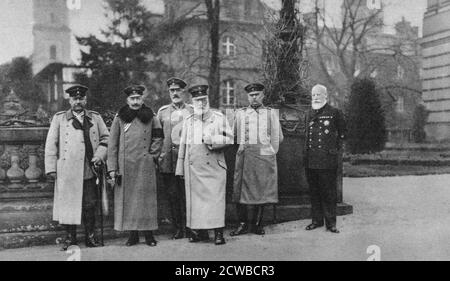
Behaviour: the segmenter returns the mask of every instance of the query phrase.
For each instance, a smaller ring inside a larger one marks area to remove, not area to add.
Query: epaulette
[[[100,113],[97,113],[99,112],[89,110],[89,113],[96,115],[100,115]]]
[[[213,113],[220,116],[224,116],[224,115],[221,111],[217,111],[213,110]]]
[[[157,111],[160,112],[170,107],[170,105],[164,105],[166,106],[163,106]]]

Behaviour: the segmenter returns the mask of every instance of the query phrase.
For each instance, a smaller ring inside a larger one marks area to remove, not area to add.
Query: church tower
[[[69,27],[69,12],[65,0],[33,0],[33,13],[34,23],[33,30],[34,48],[32,57],[33,67],[33,73],[35,75],[48,65],[52,63],[56,63],[71,64],[71,31]]]

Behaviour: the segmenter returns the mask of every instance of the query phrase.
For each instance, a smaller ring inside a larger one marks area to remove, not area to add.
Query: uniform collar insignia
[[[179,108],[176,104],[172,103],[172,108],[177,110],[182,109],[183,109],[187,106],[186,105],[184,102]]]
[[[75,118],[75,116],[71,109],[66,112],[66,117],[68,121],[74,118]],[[84,111],[84,116],[90,119],[92,119],[92,112],[91,112],[87,110]]]
[[[212,110],[209,110],[209,111],[201,115],[201,117],[202,121],[204,121],[212,117],[213,113]],[[200,116],[199,115],[195,115],[194,113],[194,118],[196,119],[200,119]]]

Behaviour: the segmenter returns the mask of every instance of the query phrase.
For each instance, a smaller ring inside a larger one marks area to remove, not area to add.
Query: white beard
[[[324,102],[319,104],[320,103],[312,103],[312,106],[313,110],[318,110],[324,107],[327,103],[327,101]]]

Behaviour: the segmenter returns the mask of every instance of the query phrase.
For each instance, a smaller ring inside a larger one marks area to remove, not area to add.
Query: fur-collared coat
[[[137,230],[142,231],[158,229],[157,215],[156,162],[161,151],[163,140],[163,134],[161,125],[151,109],[145,106],[138,111],[133,111],[127,106],[120,110],[112,124],[110,142],[108,148],[108,170],[118,172],[122,177],[122,182],[120,186],[116,184],[115,189],[114,209],[115,217],[115,230],[120,231],[130,231]]]

